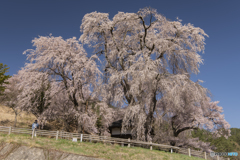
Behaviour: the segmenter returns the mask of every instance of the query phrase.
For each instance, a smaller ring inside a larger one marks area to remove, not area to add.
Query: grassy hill
[[[192,157],[188,157],[187,155],[165,152],[163,151],[151,150],[138,147],[132,147],[130,148],[126,147],[122,147],[118,145],[114,145],[98,143],[82,142],[73,142],[68,140],[62,139],[57,140],[43,137],[37,137],[32,140],[31,135],[19,134],[13,134],[9,135],[0,133],[0,143],[18,143],[26,146],[37,147],[62,151],[65,152],[97,157],[109,160],[201,160],[201,158]]]
[[[13,110],[12,109],[5,106],[0,105],[0,126],[12,126],[14,125],[15,115]],[[17,122],[16,127],[22,128],[26,128],[30,126],[34,121],[36,118],[33,114],[25,112],[21,112],[19,116],[17,118]]]
[[[110,160],[112,159],[117,160],[150,160],[154,159],[159,160],[176,160],[174,159],[183,160],[200,160],[201,158],[192,157],[188,157],[187,155],[165,152],[163,151],[151,150],[138,147],[132,147],[130,148],[126,147],[122,147],[118,145],[114,145],[98,143],[81,142],[72,142],[68,140],[62,139],[57,140],[44,137],[37,137],[32,140],[31,135],[19,134],[14,134],[8,135],[5,133],[0,133],[0,143],[4,142],[5,143],[10,143],[12,142],[34,147],[40,147],[50,149],[54,149],[59,150],[65,152],[73,153],[82,155],[93,156]],[[9,108],[4,106],[0,106],[0,126],[13,126],[15,117],[13,110]],[[18,121],[16,127],[23,128],[30,128],[36,117],[30,113],[22,112],[20,116],[18,116]]]
[[[193,131],[192,133],[192,137],[199,137],[199,140],[206,142],[211,142],[209,143],[217,148],[215,151],[216,152],[238,152],[238,156],[236,157],[227,157],[230,158],[232,160],[240,160],[240,129],[236,128],[231,128],[231,136],[227,139],[224,137],[223,136],[218,138],[214,138],[208,131],[204,130]]]
[[[98,143],[90,143],[86,142],[78,143],[80,142],[75,143],[68,140],[60,139],[57,142],[56,140],[42,137],[38,137],[32,140],[30,135],[18,135],[12,134],[9,136],[6,134],[0,133],[0,141],[8,143],[11,142],[21,143],[22,144],[32,146],[55,149],[65,152],[91,156],[96,156],[101,158],[110,159],[157,159],[169,160],[168,159],[190,160],[201,159],[194,157],[189,157],[185,155],[178,154],[161,151],[153,150],[146,149],[137,147],[129,148],[125,147],[121,147],[117,145],[109,145]],[[206,134],[204,130],[200,130],[197,132],[192,132],[193,137],[199,137],[200,140],[207,142],[211,142],[211,145],[215,145],[218,149],[214,152],[232,152],[234,151],[239,153],[239,157],[229,157],[231,160],[236,159],[240,159],[240,129],[232,128],[232,135],[228,140],[222,137],[214,139],[208,134]],[[15,118],[14,111],[6,106],[0,106],[0,126],[13,126]],[[31,128],[31,124],[33,123],[36,118],[33,114],[25,112],[21,112],[17,119],[16,127],[23,128]],[[49,126],[57,126],[53,123],[57,122],[53,122],[47,123]],[[52,127],[51,130],[58,130],[54,127]]]

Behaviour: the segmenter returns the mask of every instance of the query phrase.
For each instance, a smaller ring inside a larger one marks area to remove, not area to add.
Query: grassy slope
[[[66,152],[78,154],[82,155],[93,156],[110,160],[110,159],[119,160],[155,160],[153,159],[160,160],[201,160],[201,158],[191,157],[189,157],[186,155],[172,153],[162,151],[152,150],[136,147],[130,148],[126,147],[122,147],[118,145],[112,145],[99,143],[79,142],[72,142],[68,140],[62,139],[57,140],[43,137],[37,137],[33,139],[32,140],[31,135],[18,134],[11,134],[10,136],[6,134],[0,133],[0,142],[4,142],[9,143],[13,142],[22,144],[28,146],[35,147],[33,146],[40,147],[50,149],[54,149]]]
[[[44,147],[42,148],[55,149],[60,150],[65,152],[74,153],[82,155],[95,156],[106,159],[123,160],[148,160],[152,159],[161,160],[200,160],[200,158],[193,157],[189,157],[186,155],[172,153],[162,151],[152,150],[142,148],[138,147],[129,148],[125,147],[121,147],[118,145],[111,145],[99,143],[79,142],[72,142],[68,140],[60,139],[57,142],[55,139],[51,139],[43,137],[39,137],[32,139],[30,135],[19,134],[19,135],[15,134],[11,134],[10,136],[5,133],[0,133],[0,142],[14,142],[22,144],[29,146]],[[13,126],[14,118],[14,112],[10,109],[4,106],[0,106],[0,126]],[[36,118],[36,117],[30,114],[23,112],[18,118],[17,127],[22,128],[29,128],[29,124],[30,126]]]
[[[1,106],[0,104],[0,126],[12,126],[14,125],[15,115],[13,110],[12,109],[5,106]],[[16,127],[21,128],[29,128],[36,118],[33,114],[25,113],[27,112],[22,112],[17,118],[17,122]]]

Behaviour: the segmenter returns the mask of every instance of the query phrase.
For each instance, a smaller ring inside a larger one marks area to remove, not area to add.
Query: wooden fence
[[[0,126],[0,132],[6,132],[9,134],[13,133],[18,134],[16,133],[28,134],[32,135],[32,138],[34,138],[36,133],[36,136],[46,136],[49,138],[56,138],[56,140],[60,139],[64,139],[73,140],[73,138],[78,141],[78,140],[81,142],[85,141],[92,142],[98,142],[114,144],[118,144],[122,146],[134,147],[135,146],[146,148],[149,148],[150,150],[155,149],[161,150],[178,153],[181,154],[185,154],[191,157],[192,156],[210,160],[229,160],[229,158],[218,157],[211,157],[209,153],[193,150],[185,148],[176,147],[168,145],[160,144],[149,142],[138,141],[129,139],[116,138],[105,136],[101,136],[86,134],[74,133],[62,131],[55,131],[41,130],[37,129],[36,131],[31,129],[26,128],[22,128],[10,127]]]

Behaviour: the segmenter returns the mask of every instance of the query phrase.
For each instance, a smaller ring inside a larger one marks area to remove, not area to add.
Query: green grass
[[[56,140],[44,137],[37,137],[32,140],[31,135],[25,134],[14,134],[8,135],[5,133],[0,133],[0,142],[4,142],[9,143],[13,142],[28,146],[35,147],[39,147],[49,149],[54,149],[59,150],[65,152],[97,157],[110,160],[114,159],[115,160],[202,160],[201,158],[193,157],[188,157],[190,156],[175,153],[171,153],[162,151],[146,149],[138,147],[132,147],[130,148],[126,147],[122,147],[118,145],[114,145],[98,143],[82,142],[73,142],[69,140],[61,139]]]

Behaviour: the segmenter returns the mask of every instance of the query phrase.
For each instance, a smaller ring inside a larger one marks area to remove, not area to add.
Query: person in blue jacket
[[[32,125],[32,131],[35,127],[35,136],[36,138],[36,133],[38,126],[39,128],[39,123],[38,125],[37,120],[35,120],[35,121]]]

